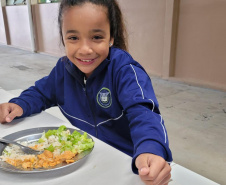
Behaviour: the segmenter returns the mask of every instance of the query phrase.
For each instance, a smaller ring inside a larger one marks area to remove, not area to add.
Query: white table
[[[83,164],[77,167],[72,168],[45,173],[27,174],[12,173],[0,170],[0,185],[47,185],[60,185],[64,184],[67,185],[71,184],[88,185],[141,185],[143,184],[139,178],[139,176],[132,173],[131,166],[131,157],[119,151],[99,140],[93,137],[95,142],[95,146],[92,152]],[[69,123],[55,117],[45,112],[40,113],[26,118],[14,120],[12,123],[0,124],[0,137],[3,137],[14,132],[26,129],[38,127],[57,127],[63,124],[64,125],[71,128],[75,128]],[[215,185],[216,183],[191,171],[186,169],[179,165],[172,163],[172,181],[168,184],[173,185]],[[1,88],[0,89],[0,103],[6,102],[14,96]]]

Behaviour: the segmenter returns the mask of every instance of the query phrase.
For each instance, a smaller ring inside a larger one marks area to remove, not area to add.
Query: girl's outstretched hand
[[[12,121],[15,117],[20,116],[23,114],[23,109],[19,106],[17,104],[11,103],[2,103],[4,104],[0,104],[0,123],[7,123]]]
[[[141,179],[146,185],[168,185],[169,182],[171,177],[171,168],[169,164],[161,157],[153,154],[147,153],[146,153],[139,155],[136,159],[135,164],[138,169],[138,172]]]

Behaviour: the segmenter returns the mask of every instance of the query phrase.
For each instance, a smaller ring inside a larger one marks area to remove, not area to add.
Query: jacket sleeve
[[[23,111],[23,115],[19,118],[30,116],[31,114],[38,113],[52,106],[56,106],[56,87],[55,83],[57,71],[57,67],[54,67],[48,76],[45,77],[35,82],[35,85],[28,88],[27,90],[23,91],[19,97],[11,99],[9,102],[17,104],[22,107]]]
[[[143,153],[151,153],[162,157],[168,162],[172,162],[172,155],[169,146],[168,138],[166,129],[164,125],[164,120],[163,120],[159,110],[159,106],[154,92],[150,78],[141,66],[136,66],[131,64],[127,65],[120,69],[117,76],[117,90],[118,98],[124,110],[129,121],[129,125],[132,139],[134,146],[134,153],[132,163],[132,169],[134,173],[139,173],[135,165],[135,160],[137,156]]]

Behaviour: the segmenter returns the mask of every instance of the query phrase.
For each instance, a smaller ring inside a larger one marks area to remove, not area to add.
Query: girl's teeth
[[[92,60],[82,60],[80,61],[86,62],[90,62]]]

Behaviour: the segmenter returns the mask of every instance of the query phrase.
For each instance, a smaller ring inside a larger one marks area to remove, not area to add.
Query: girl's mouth
[[[79,62],[80,63],[84,65],[89,65],[95,62],[96,58],[92,59],[81,59],[77,58],[77,59]]]

